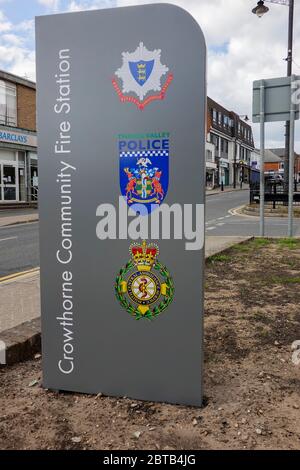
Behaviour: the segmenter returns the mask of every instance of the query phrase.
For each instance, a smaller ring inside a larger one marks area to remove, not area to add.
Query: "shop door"
[[[5,202],[5,201],[9,201],[14,202],[18,200],[17,187],[17,172],[16,165],[3,163],[0,170],[0,178],[1,200]]]
[[[225,169],[225,186],[228,186],[229,184],[229,170],[227,169]]]

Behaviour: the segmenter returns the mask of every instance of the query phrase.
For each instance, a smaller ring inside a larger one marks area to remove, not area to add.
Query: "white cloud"
[[[29,79],[35,81],[35,51],[29,51],[25,49],[22,50],[18,49],[13,56],[13,60],[11,65],[10,72],[22,77],[28,78]]]
[[[90,0],[82,1],[72,0],[69,5],[68,7],[68,11],[80,11],[98,9],[105,8],[109,8],[115,6],[116,1],[112,0]]]
[[[191,13],[203,30],[208,48],[208,92],[211,97],[230,109],[240,114],[252,114],[252,82],[256,79],[278,77],[286,74],[287,35],[288,7],[280,5],[269,4],[270,12],[259,20],[251,11],[256,4],[256,0],[173,0],[172,3],[181,6]],[[300,65],[300,24],[297,20],[300,16],[300,1],[295,3],[294,61]],[[284,145],[284,124],[279,123],[268,126],[268,142],[275,142],[277,146]],[[118,0],[118,6],[122,6],[151,3],[160,3],[159,0],[138,2],[131,0]],[[296,148],[300,153],[300,139],[299,124],[297,124],[297,141]],[[300,67],[294,66],[294,74],[300,74]],[[254,130],[257,138],[257,125],[254,125]]]
[[[24,40],[23,38],[17,35],[12,33],[7,33],[9,34],[3,34],[2,36],[2,40],[7,43],[16,46],[20,46],[23,44]]]
[[[32,19],[29,20],[25,20],[20,23],[16,25],[14,25],[14,30],[18,32],[34,33],[34,20]]]
[[[52,11],[58,11],[60,6],[60,0],[38,0],[38,4],[39,3],[43,6],[44,6],[48,9]]]
[[[10,31],[12,25],[11,24],[4,15],[2,11],[0,11],[0,33],[1,33],[5,32]]]
[[[25,76],[31,79],[35,79],[35,53],[26,46],[26,41],[30,38],[33,33],[33,21],[25,21],[18,24],[14,25],[7,19],[0,9],[0,30],[1,34],[0,39],[0,68],[7,71],[14,73],[21,76]]]

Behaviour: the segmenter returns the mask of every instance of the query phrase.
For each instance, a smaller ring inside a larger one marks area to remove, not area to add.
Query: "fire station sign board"
[[[46,388],[129,397],[139,399],[196,405],[202,404],[202,327],[203,305],[206,73],[206,46],[201,29],[186,11],[171,5],[161,4],[37,17],[36,21],[40,198],[40,236],[43,359],[43,383]]]

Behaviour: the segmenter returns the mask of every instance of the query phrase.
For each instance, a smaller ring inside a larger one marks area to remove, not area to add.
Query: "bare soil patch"
[[[205,316],[205,405],[203,409],[135,401],[125,398],[116,399],[110,397],[51,392],[41,388],[41,365],[39,359],[0,370],[0,449],[159,449],[163,450],[224,449],[300,449],[300,365],[293,364],[291,346],[293,342],[300,339],[300,242],[265,240],[257,239],[213,257],[207,262]]]

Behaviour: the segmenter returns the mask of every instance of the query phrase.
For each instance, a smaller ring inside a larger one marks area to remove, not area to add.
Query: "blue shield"
[[[142,86],[144,85],[150,76],[153,70],[154,64],[154,60],[149,61],[145,61],[141,60],[138,62],[129,62],[129,66],[131,74],[139,85]]]
[[[125,197],[128,205],[133,206],[136,204],[142,204],[145,209],[140,215],[148,215],[151,211],[160,206],[167,194],[169,178],[169,139],[160,140],[155,138],[155,140],[125,141],[119,141],[119,161],[120,183],[121,194]]]

